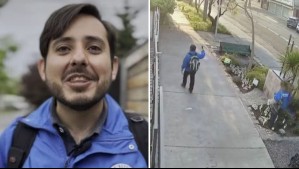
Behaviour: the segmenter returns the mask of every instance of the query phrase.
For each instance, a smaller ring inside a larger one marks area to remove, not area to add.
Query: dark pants
[[[197,72],[189,72],[185,71],[183,77],[183,81],[182,86],[185,87],[187,82],[187,78],[190,74],[190,82],[189,91],[192,92],[193,90],[195,79],[195,73]]]

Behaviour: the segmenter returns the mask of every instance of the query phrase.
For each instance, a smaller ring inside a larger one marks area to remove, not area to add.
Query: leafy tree
[[[168,14],[173,14],[174,10],[176,6],[175,0],[151,0],[150,3],[151,10],[153,10],[157,7],[159,7],[160,11],[161,19],[162,22],[165,19],[166,15],[166,14],[170,13]]]
[[[283,75],[284,79],[287,73],[288,75],[286,81],[289,82],[291,87],[288,88],[292,90],[292,96],[294,97],[299,90],[299,80],[297,74],[298,76],[299,70],[299,51],[292,51],[290,52],[286,52],[288,53],[284,56],[280,57],[280,61],[283,65],[281,72],[282,71],[283,73]]]
[[[131,22],[132,20],[136,18],[136,16],[139,12],[138,10],[132,11],[130,7],[128,5],[126,0],[125,11],[123,14],[120,13],[116,15],[122,20],[122,22],[124,29],[120,30],[118,30],[118,40],[116,54],[117,56],[122,57],[135,46],[136,46],[136,42],[137,40],[133,35],[135,29]]]
[[[0,7],[4,6],[8,1],[9,0],[0,0]]]
[[[289,71],[292,76],[290,80],[292,83],[293,84],[296,78],[299,71],[299,52],[297,51],[293,51],[295,52],[291,52],[287,53],[285,57],[281,57],[280,60],[281,63],[284,63],[284,66],[282,71],[286,73],[285,74]]]
[[[48,88],[41,78],[38,71],[37,64],[35,63],[31,65],[29,67],[29,72],[24,75],[23,75],[21,80],[22,84],[21,95],[25,97],[28,102],[37,107],[47,99],[52,96]]]
[[[5,36],[7,37],[0,38],[0,83],[0,94],[17,94],[18,90],[17,82],[9,77],[5,70],[5,67],[4,62],[8,54],[11,53],[15,52],[17,50],[17,46],[15,44],[12,40],[10,36]]]
[[[238,5],[239,4],[235,1],[237,0],[226,0],[228,1],[220,0],[210,0],[208,4],[208,17],[212,23],[212,31],[215,32],[216,26],[217,21],[218,21],[221,16],[222,16],[228,11],[232,12],[230,13],[235,13]],[[218,19],[218,15],[217,15],[214,17],[211,15],[212,9],[213,4],[217,4],[215,6],[218,8],[218,2],[221,6],[219,10],[217,9],[217,13],[218,11],[219,13],[219,17]]]

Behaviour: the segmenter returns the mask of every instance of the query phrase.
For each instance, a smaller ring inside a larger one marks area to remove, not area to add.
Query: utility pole
[[[218,25],[219,19],[220,5],[222,4],[220,4],[222,0],[217,0],[218,7],[217,18],[216,23],[215,36],[216,39],[217,33]]]

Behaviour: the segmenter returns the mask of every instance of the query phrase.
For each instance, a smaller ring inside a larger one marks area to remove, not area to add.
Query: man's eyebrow
[[[101,44],[102,45],[104,45],[105,44],[103,39],[99,38],[100,37],[90,36],[86,36],[84,39],[88,41],[94,41]]]
[[[54,41],[53,46],[55,46],[59,43],[64,42],[69,42],[75,40],[73,38],[69,37],[63,37],[59,38],[55,40]]]

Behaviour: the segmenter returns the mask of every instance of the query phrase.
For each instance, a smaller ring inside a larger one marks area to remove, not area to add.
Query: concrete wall
[[[281,79],[279,76],[279,71],[277,71],[269,69],[265,82],[263,90],[265,95],[266,95],[268,99],[269,97],[269,99],[274,97],[274,93],[278,91],[280,88],[280,84],[282,80]]]

